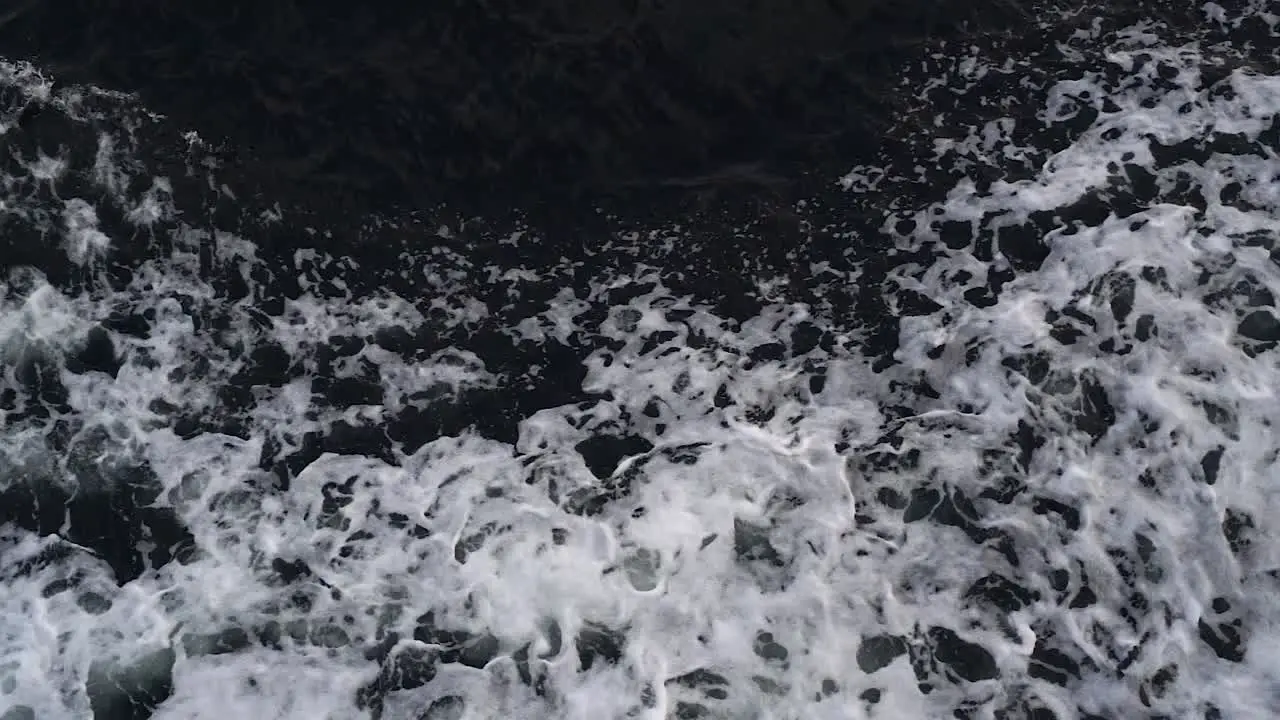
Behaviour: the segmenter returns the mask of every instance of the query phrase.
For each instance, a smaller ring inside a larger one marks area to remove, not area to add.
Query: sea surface
[[[220,141],[173,124],[124,90],[67,84],[19,56],[0,60],[0,390],[0,719],[96,718],[341,720],[664,719],[1250,720],[1280,717],[1280,336],[1280,10],[1271,2],[1202,4],[1198,28],[1046,11],[1042,43],[943,43],[901,74],[903,105],[893,152],[820,181],[825,190],[786,209],[786,218],[707,235],[697,221],[646,227],[602,213],[593,237],[561,237],[529,225],[406,211],[328,228],[268,197],[241,196],[223,180]]]

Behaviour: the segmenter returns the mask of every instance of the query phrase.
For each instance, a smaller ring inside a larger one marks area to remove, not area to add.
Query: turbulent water
[[[368,222],[382,255],[333,253],[327,229],[220,184],[215,148],[115,92],[64,86],[17,58],[0,63],[0,229],[13,256],[0,287],[0,718],[889,718],[1270,718],[1280,712],[1280,467],[1276,295],[1280,290],[1280,18],[1262,2],[1231,10],[1206,3],[1203,29],[1189,36],[1150,23],[1118,28],[1083,17],[1046,17],[1057,33],[1045,47],[944,47],[906,75],[901,154],[830,180],[835,193],[795,207],[805,240],[782,251],[792,271],[771,276],[736,237],[704,237],[683,227],[633,229],[578,241],[469,223],[438,226],[416,215]],[[741,281],[736,297],[713,297],[707,258],[720,258]],[[34,137],[37,119],[78,141]]]

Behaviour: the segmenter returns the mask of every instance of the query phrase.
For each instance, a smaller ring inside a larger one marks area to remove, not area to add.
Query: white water
[[[16,97],[0,117],[1,143],[30,102],[72,117],[100,142],[91,165],[32,155],[3,180],[3,230],[34,227],[56,241],[90,285],[83,293],[55,288],[38,270],[16,269],[0,286],[0,352],[6,360],[0,487],[53,487],[106,501],[137,491],[188,529],[195,549],[179,561],[156,561],[144,537],[133,578],[117,578],[101,551],[9,525],[0,531],[0,714],[2,718],[89,718],[96,677],[155,679],[172,670],[172,691],[151,718],[938,718],[964,707],[972,718],[1265,718],[1280,715],[1280,479],[1273,425],[1280,417],[1274,342],[1260,340],[1280,289],[1280,149],[1276,146],[1280,83],[1258,51],[1142,29],[1081,32],[1055,68],[948,49],[926,90],[990,98],[949,114],[921,93],[922,166],[996,171],[987,188],[970,178],[937,190],[938,202],[875,195],[912,179],[908,168],[860,168],[843,181],[851,194],[883,210],[901,260],[886,278],[889,308],[902,310],[892,285],[927,296],[940,308],[901,319],[897,364],[881,370],[859,350],[865,332],[763,277],[764,309],[740,324],[671,289],[682,267],[653,259],[685,241],[678,230],[608,243],[624,259],[641,242],[659,249],[592,276],[567,261],[550,268],[474,267],[464,254],[441,250],[410,266],[418,293],[360,295],[308,281],[280,313],[259,313],[262,261],[250,229],[238,235],[175,215],[169,179],[151,178],[132,131],[163,121],[108,93],[58,90],[23,63],[0,63],[0,83]],[[282,486],[259,458],[281,458],[336,422],[380,426],[406,410],[471,392],[513,396],[572,370],[532,366],[520,377],[494,371],[478,351],[461,346],[406,356],[369,341],[321,370],[319,347],[400,327],[437,333],[501,322],[474,279],[506,290],[512,308],[533,288],[556,288],[504,332],[536,343],[558,339],[591,346],[582,389],[607,398],[521,416],[515,444],[462,432],[383,458],[326,452]],[[253,388],[240,435],[178,432],[177,418],[215,416],[220,392],[273,343],[296,368]],[[68,370],[92,329],[111,318],[146,314],[145,333],[108,330],[119,372]],[[312,396],[314,376],[360,377],[372,366],[377,388],[365,404],[331,407]],[[602,481],[579,450],[584,439],[621,434],[643,438]],[[158,248],[124,289],[110,290],[104,268],[118,245],[141,238]],[[65,407],[48,417],[23,412],[34,374],[47,360],[66,387]],[[806,321],[831,334],[831,342],[757,363],[746,357],[761,344],[788,341]],[[201,272],[200,245],[213,246],[219,270],[260,289],[232,301]],[[359,269],[300,252],[283,274],[349,280]],[[1263,143],[1239,152],[1223,143],[1170,159],[1158,148],[1230,133]],[[814,288],[876,281],[870,275],[812,267]],[[112,204],[139,234],[112,238],[97,219]],[[1229,37],[1238,16],[1209,3],[1206,26]],[[996,244],[988,254],[955,241],[959,221]],[[994,305],[965,293],[1008,270]],[[427,242],[455,233],[404,224]],[[1223,632],[1240,634],[1238,649],[1213,649]],[[415,657],[435,675],[408,682]],[[638,296],[613,304],[609,291],[632,286]],[[1232,547],[1223,526],[1246,525]],[[1275,27],[1261,4],[1248,12]],[[311,574],[281,572],[301,561]]]

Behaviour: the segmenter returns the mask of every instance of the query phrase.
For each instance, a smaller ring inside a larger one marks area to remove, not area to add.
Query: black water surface
[[[867,153],[893,112],[895,72],[927,38],[1010,28],[1022,11],[1012,2],[941,0],[707,0],[695,4],[634,0],[566,0],[404,3],[285,2],[50,0],[21,3],[0,18],[0,54],[34,60],[64,82],[92,84],[139,93],[144,103],[216,143],[225,138],[246,184],[276,198],[319,199],[349,210],[441,202],[479,210],[612,195],[630,201],[643,189],[683,197],[734,188],[757,194],[789,185],[800,168],[811,171]]]

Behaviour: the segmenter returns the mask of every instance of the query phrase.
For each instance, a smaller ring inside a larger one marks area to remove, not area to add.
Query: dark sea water
[[[830,35],[808,35],[826,11],[801,3],[769,27],[724,25],[715,2],[701,19],[642,2],[636,41],[582,4],[530,31],[517,11],[481,38],[463,6],[416,15],[296,17],[283,10],[241,10],[213,23],[157,8],[50,3],[75,23],[34,4],[0,15],[0,720],[122,718],[404,719],[603,718],[1086,720],[1280,717],[1280,366],[1280,7],[1253,0],[1229,4],[983,7],[965,16],[883,11],[832,22]],[[476,98],[474,135],[435,101],[501,65],[520,92]],[[550,82],[520,43],[536,35],[582,79]],[[635,113],[582,104],[615,86],[637,97]],[[284,39],[247,55],[233,41]],[[573,65],[584,33],[596,64]]]

